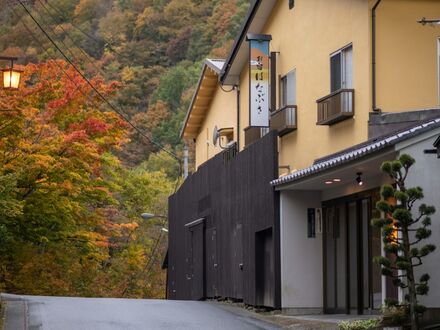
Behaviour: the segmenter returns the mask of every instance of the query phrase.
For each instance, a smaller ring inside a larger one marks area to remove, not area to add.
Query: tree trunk
[[[406,275],[409,294],[410,314],[411,326],[411,330],[419,330],[418,321],[418,316],[415,308],[417,304],[417,299],[415,283],[414,273],[411,260],[410,251],[409,234],[407,225],[402,226],[403,251],[405,259],[409,261],[411,265],[407,271],[406,269]]]

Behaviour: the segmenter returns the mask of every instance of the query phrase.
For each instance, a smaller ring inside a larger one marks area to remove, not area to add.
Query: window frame
[[[331,53],[329,57],[330,63],[330,92],[332,93],[342,89],[352,89],[354,84],[353,83],[353,45],[354,44],[350,43],[334,52]],[[332,60],[336,55],[340,55],[340,87],[337,89],[333,90],[332,86],[333,84],[332,67]],[[346,55],[345,55],[348,49],[351,49],[351,86],[344,86],[344,82],[346,85],[346,79],[345,75],[346,73],[345,69],[346,65]]]
[[[280,109],[286,106],[296,105],[298,104],[291,104],[287,103],[287,93],[284,92],[287,80],[288,76],[293,73],[295,78],[295,89],[294,93],[295,97],[295,102],[293,103],[297,103],[296,97],[297,84],[296,83],[296,68],[294,68],[290,70],[284,75],[280,76],[279,83],[280,88],[279,89],[279,107]],[[286,95],[286,103],[284,103],[284,98]]]

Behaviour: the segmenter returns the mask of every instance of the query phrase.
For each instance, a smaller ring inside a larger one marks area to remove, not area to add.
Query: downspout
[[[380,112],[380,109],[377,109],[377,102],[376,97],[377,99],[376,88],[376,10],[382,0],[378,0],[375,4],[372,9],[372,108],[373,112]]]
[[[237,151],[240,152],[240,114],[240,89],[239,85],[237,85],[235,86],[237,93]]]

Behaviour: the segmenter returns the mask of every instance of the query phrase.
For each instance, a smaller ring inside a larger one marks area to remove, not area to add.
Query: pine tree
[[[381,228],[385,252],[393,258],[379,256],[375,258],[378,263],[382,265],[382,274],[393,278],[394,285],[406,290],[405,301],[399,304],[407,306],[409,310],[412,330],[419,330],[418,316],[425,311],[426,307],[418,304],[418,296],[428,294],[429,289],[428,282],[430,278],[428,274],[424,274],[417,280],[414,275],[416,267],[421,266],[424,258],[435,250],[435,245],[431,244],[420,246],[421,242],[431,236],[431,232],[428,228],[431,224],[431,215],[435,213],[435,208],[421,203],[417,212],[414,207],[424,196],[422,187],[407,188],[405,184],[410,168],[416,162],[411,156],[404,154],[398,160],[384,162],[381,167],[382,172],[388,174],[392,180],[393,185],[384,185],[381,190],[381,200],[376,204],[376,208],[383,213],[383,218],[372,220],[372,225]]]

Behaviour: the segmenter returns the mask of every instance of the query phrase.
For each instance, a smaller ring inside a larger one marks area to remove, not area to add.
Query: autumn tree
[[[118,285],[134,273],[139,274],[143,264],[149,260],[156,232],[151,225],[138,225],[139,214],[146,209],[158,208],[157,212],[162,212],[163,202],[170,191],[171,182],[163,172],[148,172],[143,169],[131,170],[124,168],[116,155],[127,140],[127,125],[117,114],[105,110],[102,101],[73,69],[63,61],[50,61],[46,63],[26,65],[20,91],[0,91],[0,286],[9,291],[17,293],[55,295],[107,296],[119,294]],[[96,77],[91,81],[101,94],[111,98],[120,84],[105,82],[101,77]],[[133,293],[142,296],[148,291],[137,289]],[[141,277],[144,283],[149,281],[149,277]],[[154,274],[161,271],[154,267]]]

